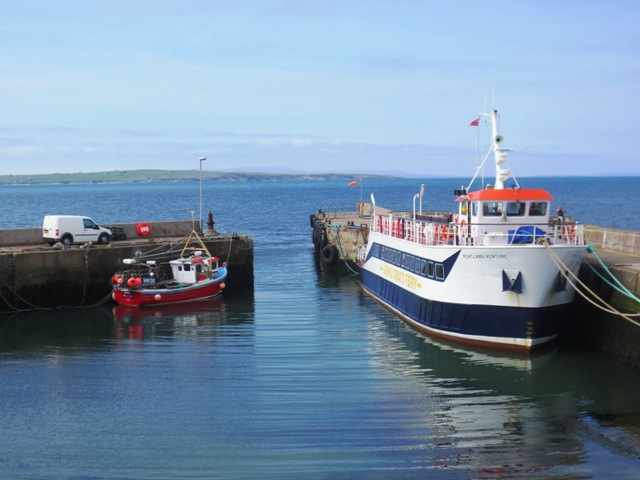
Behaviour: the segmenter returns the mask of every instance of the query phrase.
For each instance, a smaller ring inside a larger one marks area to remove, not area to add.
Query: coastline
[[[188,183],[200,181],[200,172],[196,170],[131,170],[127,171],[113,171],[82,173],[61,173],[26,175],[0,175],[0,186],[68,185],[104,185],[160,183]],[[323,173],[311,174],[307,173],[289,174],[254,172],[222,172],[202,171],[202,177],[203,181],[228,182],[239,183],[257,181],[269,182],[292,181],[308,181],[351,180],[355,178],[401,178],[393,175],[381,175],[375,174],[367,175],[343,173]]]

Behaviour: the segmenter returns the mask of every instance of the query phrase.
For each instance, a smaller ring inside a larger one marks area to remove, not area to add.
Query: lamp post
[[[202,208],[203,210],[202,203],[202,196],[203,198],[202,191],[202,162],[206,160],[206,157],[199,157],[200,173],[200,210],[199,225],[202,232]]]
[[[422,199],[424,195],[425,187],[423,183],[421,186],[420,192],[413,197],[413,219],[415,222],[416,218],[416,201],[419,197],[420,201],[419,208],[420,208],[419,213],[422,214]]]

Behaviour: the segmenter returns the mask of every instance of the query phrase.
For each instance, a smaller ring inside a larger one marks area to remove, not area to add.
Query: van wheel
[[[61,237],[60,241],[63,245],[68,246],[72,243],[73,239],[71,235],[70,234],[66,234]]]
[[[109,242],[110,238],[108,234],[104,233],[99,236],[98,241],[99,244],[106,244]]]

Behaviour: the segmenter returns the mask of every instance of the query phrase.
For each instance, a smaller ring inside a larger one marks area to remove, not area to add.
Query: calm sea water
[[[204,184],[204,211],[213,210],[218,231],[250,234],[255,240],[255,289],[248,292],[225,292],[225,298],[193,305],[131,311],[106,306],[102,308],[33,312],[4,316],[0,322],[0,473],[1,478],[440,478],[444,479],[509,478],[637,478],[640,471],[640,373],[588,348],[563,345],[531,356],[503,355],[436,342],[413,332],[359,290],[356,278],[319,274],[313,259],[309,214],[320,210],[354,210],[361,188],[329,181],[280,183]],[[199,214],[199,184],[63,186],[0,188],[1,228],[38,227],[45,214],[88,214],[101,223],[186,219]],[[638,179],[535,179],[520,183],[549,189],[570,214],[587,224],[640,230],[629,199],[638,186]],[[366,180],[362,192],[365,202],[374,191],[378,205],[411,211],[413,196],[425,182],[427,192],[422,209],[448,209],[462,180]]]

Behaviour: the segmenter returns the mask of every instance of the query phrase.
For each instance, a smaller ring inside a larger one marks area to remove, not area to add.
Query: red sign
[[[140,222],[136,227],[136,233],[140,236],[141,236],[145,237],[150,235],[151,231],[151,227],[148,223]]]

